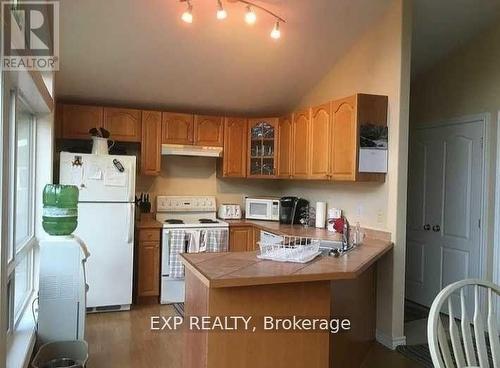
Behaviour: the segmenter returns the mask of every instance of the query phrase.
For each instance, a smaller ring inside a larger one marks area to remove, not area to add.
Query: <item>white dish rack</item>
[[[312,260],[321,254],[320,247],[320,240],[308,237],[281,236],[272,240],[260,241],[259,240],[260,254],[256,256],[261,259],[283,262],[306,263]]]

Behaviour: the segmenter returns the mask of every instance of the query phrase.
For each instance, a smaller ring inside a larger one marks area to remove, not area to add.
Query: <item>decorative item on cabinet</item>
[[[279,148],[278,143],[278,118],[263,118],[261,119],[250,119],[248,123],[248,146],[247,177],[252,178],[275,178],[277,174],[277,153]]]
[[[242,178],[246,177],[247,155],[247,119],[242,118],[226,117],[224,123],[224,150],[222,166],[222,176],[225,177]]]
[[[162,114],[158,111],[142,111],[142,127],[141,150],[141,174],[145,175],[156,176],[160,174],[161,168],[161,130]]]

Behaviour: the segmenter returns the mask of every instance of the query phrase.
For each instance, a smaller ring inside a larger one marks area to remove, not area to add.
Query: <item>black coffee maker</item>
[[[291,197],[282,197],[280,200],[279,223],[284,224],[300,224],[302,219],[308,217],[309,206],[309,202],[302,198],[295,197],[289,196]]]

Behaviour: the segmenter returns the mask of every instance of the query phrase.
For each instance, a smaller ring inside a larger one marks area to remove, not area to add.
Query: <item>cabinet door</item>
[[[155,242],[139,242],[139,249],[138,272],[138,279],[137,290],[138,296],[155,296],[159,295],[160,272],[159,253],[159,243]]]
[[[181,144],[193,144],[194,138],[194,116],[195,115],[163,112],[162,115],[162,143]]]
[[[310,153],[309,144],[309,134],[310,110],[308,109],[293,114],[293,147],[294,147],[292,155],[292,174],[294,178],[307,178],[309,173],[309,164],[310,162],[309,157]]]
[[[223,164],[223,177],[246,177],[247,145],[247,120],[242,118],[226,118],[224,126],[224,141]]]
[[[252,250],[254,246],[253,242],[254,238],[253,233],[253,227],[230,227],[229,250],[232,252],[242,252]]]
[[[358,134],[357,130],[356,95],[348,98],[332,102],[332,120],[331,137],[332,141],[331,168],[331,173],[333,180],[355,181],[357,170],[357,138]]]
[[[278,146],[278,119],[274,118],[262,118],[258,119],[250,119],[248,123],[248,147],[249,151],[247,165],[247,176],[255,178],[272,178],[276,177],[277,156]]]
[[[278,130],[279,138],[279,147],[278,154],[279,158],[278,167],[278,177],[283,178],[291,178],[292,174],[292,161],[293,147],[292,143],[293,137],[293,126],[292,128],[293,117],[290,115],[279,119],[279,126]]]
[[[90,139],[91,136],[89,132],[90,129],[95,128],[103,127],[103,108],[98,106],[72,105],[64,104],[62,108],[62,138],[69,139]]]
[[[212,116],[206,116],[196,115],[194,122],[194,144],[201,146],[208,146],[223,147],[223,131],[224,123],[222,117]]]
[[[110,138],[116,141],[135,142],[141,142],[141,110],[118,108],[110,108],[106,107],[104,110],[104,127],[110,132],[111,136]]]
[[[312,108],[310,128],[310,161],[309,168],[310,170],[309,177],[313,179],[327,179],[331,176],[329,172],[330,166],[329,162],[330,154],[330,128],[331,104],[330,103]]]
[[[159,175],[161,168],[161,112],[153,111],[142,111],[142,128],[141,151],[141,173],[144,175]]]

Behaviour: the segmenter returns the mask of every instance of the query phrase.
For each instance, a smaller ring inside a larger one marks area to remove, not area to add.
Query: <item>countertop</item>
[[[228,222],[230,227],[245,226],[254,226],[262,230],[270,232],[279,235],[310,237],[325,240],[341,240],[341,235],[338,233],[331,232],[324,228],[306,227],[299,225],[288,225],[273,221],[261,221],[255,220],[242,219],[238,220],[223,220]],[[372,229],[362,228],[362,231],[370,238],[385,240],[389,241],[392,238],[390,233]],[[351,224],[352,227],[355,224]]]
[[[372,238],[365,238],[364,244],[357,247],[348,253],[338,258],[325,256],[320,256],[306,264],[276,262],[261,260],[256,257],[257,252],[202,253],[181,254],[181,259],[185,266],[209,288],[233,287],[315,281],[355,279],[386,253],[392,249],[394,245],[390,241]]]
[[[150,213],[149,214],[145,213],[144,213],[140,215],[140,220],[136,221],[136,228],[141,229],[161,229],[163,226],[163,224],[155,219],[154,214]]]

